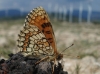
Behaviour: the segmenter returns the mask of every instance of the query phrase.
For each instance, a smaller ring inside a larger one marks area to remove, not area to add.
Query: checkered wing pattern
[[[45,10],[41,7],[36,7],[38,8],[33,9],[28,15],[25,20],[25,23],[23,28],[20,32],[18,42],[18,47],[20,50],[20,51],[28,53],[31,53],[33,55],[42,55],[40,54],[53,55],[55,53],[57,53],[56,45],[55,42],[54,35],[51,23],[50,24],[49,18]]]

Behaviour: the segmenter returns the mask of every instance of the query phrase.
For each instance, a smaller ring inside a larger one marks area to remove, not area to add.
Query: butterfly
[[[30,55],[36,57],[38,57],[42,59],[44,57],[48,57],[48,60],[52,60],[56,59],[57,60],[61,60],[63,57],[63,55],[57,51],[56,43],[55,38],[55,37],[51,23],[47,13],[46,12],[43,7],[39,6],[41,7],[34,8],[26,17],[24,25],[22,30],[20,30],[20,34],[17,36],[19,36],[18,41],[18,48],[19,48],[21,52],[23,52],[25,56],[29,56]]]

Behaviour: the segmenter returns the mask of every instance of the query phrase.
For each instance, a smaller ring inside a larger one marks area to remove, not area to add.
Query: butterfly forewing
[[[47,14],[43,8],[42,7],[38,7],[34,9],[33,9],[28,15],[25,20],[25,24],[23,28],[20,32],[18,42],[18,46],[21,52],[22,51],[29,53],[32,53],[34,55],[42,55],[40,54],[53,55],[55,53],[57,53],[56,46],[55,42],[54,35],[51,23],[50,22]]]
[[[36,9],[32,10],[32,13],[31,11],[27,17],[31,19],[29,20],[31,21],[27,20],[29,24],[30,22],[32,25],[36,25],[43,33],[46,37],[46,38],[49,42],[50,44],[53,48],[55,52],[57,52],[56,49],[57,51],[56,46],[55,40],[54,37],[55,39],[54,35],[51,23],[50,22],[49,18],[46,12],[42,7],[37,7],[39,8],[34,8]],[[34,20],[31,18],[36,18]],[[33,13],[33,17],[32,15]]]

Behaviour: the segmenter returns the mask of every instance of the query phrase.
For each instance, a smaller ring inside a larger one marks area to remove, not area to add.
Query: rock
[[[61,63],[58,63],[57,67],[56,64],[55,66],[54,63],[51,61],[47,61],[49,62],[45,61],[42,61],[38,64],[34,64],[41,59],[37,58],[31,58],[25,57],[19,53],[16,54],[10,54],[9,57],[11,57],[7,60],[1,59],[0,62],[0,74],[69,74],[67,72],[63,71],[63,69]],[[54,71],[53,70],[53,66],[54,64]]]

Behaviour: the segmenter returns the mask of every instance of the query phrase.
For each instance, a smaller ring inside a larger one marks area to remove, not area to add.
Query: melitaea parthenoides
[[[27,16],[25,20],[25,23],[23,28],[20,32],[18,42],[18,47],[22,53],[23,51],[24,53],[24,55],[28,56],[30,55],[41,58],[42,60],[41,56],[42,58],[42,55],[45,55],[46,58],[46,55],[49,59],[50,60],[54,60],[54,59],[58,60],[62,59],[63,55],[57,52],[57,48],[55,42],[55,38],[51,23],[50,22],[49,18],[45,10],[41,7],[36,7],[38,8],[33,9]]]

